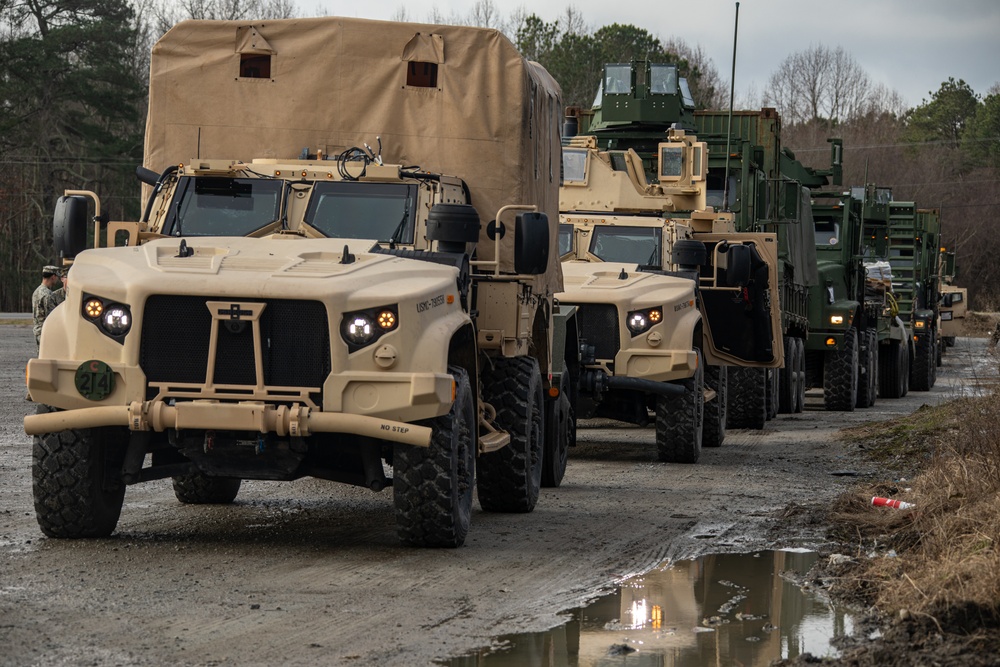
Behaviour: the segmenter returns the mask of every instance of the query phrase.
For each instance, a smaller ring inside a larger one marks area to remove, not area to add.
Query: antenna
[[[731,149],[731,140],[732,136],[731,131],[734,101],[735,75],[737,46],[738,28],[739,2],[735,2],[736,11],[735,15],[734,42],[732,62],[731,83],[727,133],[727,140],[724,179],[723,202],[723,210],[729,211],[729,165]]]

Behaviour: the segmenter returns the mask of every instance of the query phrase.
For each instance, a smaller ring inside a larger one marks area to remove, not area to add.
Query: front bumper
[[[122,406],[102,406],[25,416],[24,421],[25,432],[30,436],[76,429],[112,426],[127,427],[133,431],[162,431],[171,429],[254,431],[262,433],[274,433],[280,436],[306,437],[314,433],[345,433],[426,447],[430,443],[432,428],[362,415],[320,412],[305,406],[278,406],[254,402],[226,403],[203,401],[182,402],[172,406],[160,401],[151,401]]]

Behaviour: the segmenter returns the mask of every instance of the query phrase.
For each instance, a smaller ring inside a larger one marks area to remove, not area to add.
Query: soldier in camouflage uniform
[[[60,268],[52,265],[46,265],[42,271],[42,282],[32,294],[33,329],[36,342],[36,350],[40,340],[40,335],[44,321],[50,310],[46,306],[46,302],[53,292],[53,289],[59,281]]]
[[[62,286],[54,291],[44,299],[43,304],[44,315],[43,319],[48,317],[54,309],[66,299],[68,284],[68,272],[64,269],[60,274],[60,278],[62,282]]]

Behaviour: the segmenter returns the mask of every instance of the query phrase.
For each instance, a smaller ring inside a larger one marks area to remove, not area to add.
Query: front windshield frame
[[[305,223],[327,238],[348,239],[368,239],[405,245],[414,244],[418,185],[411,183],[379,183],[348,181],[323,181],[314,184],[304,218]],[[368,203],[370,210],[366,211],[362,203]],[[335,213],[339,218],[333,219]]]
[[[591,254],[606,262],[634,263],[640,266],[662,266],[662,228],[650,226],[616,225],[599,224],[593,226],[589,250]]]
[[[284,195],[285,182],[273,179],[214,176],[183,176],[178,179],[168,217],[164,225],[164,233],[173,236],[249,236],[279,221]]]

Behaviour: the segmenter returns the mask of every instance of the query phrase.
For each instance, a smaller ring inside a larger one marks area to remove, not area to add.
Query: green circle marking
[[[75,377],[75,385],[80,394],[89,400],[98,401],[102,400],[113,393],[115,385],[115,373],[109,365],[99,360],[90,360],[83,363],[78,367]]]

